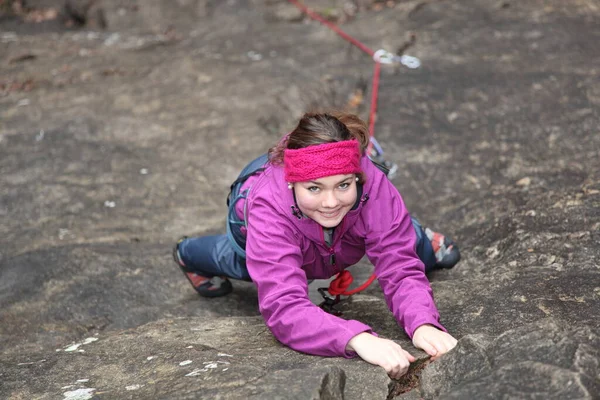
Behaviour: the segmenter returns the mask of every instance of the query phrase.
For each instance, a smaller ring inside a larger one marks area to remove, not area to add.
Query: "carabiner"
[[[373,57],[374,61],[384,64],[391,64],[397,62],[411,69],[415,69],[420,67],[421,63],[419,59],[415,57],[407,55],[397,56],[388,51],[383,49],[379,49],[374,53]]]
[[[419,59],[415,57],[407,55],[403,55],[399,57],[396,56],[395,58],[399,58],[399,62],[411,69],[415,69],[420,67],[421,63]]]
[[[378,49],[373,55],[374,62],[375,61],[384,64],[392,64],[394,61],[394,55],[386,50],[382,49]]]
[[[341,316],[342,312],[336,309],[334,306],[340,302],[340,295],[334,297],[330,295],[327,288],[325,287],[318,289],[319,294],[320,293],[324,300],[319,306],[322,309],[328,313],[337,316]]]

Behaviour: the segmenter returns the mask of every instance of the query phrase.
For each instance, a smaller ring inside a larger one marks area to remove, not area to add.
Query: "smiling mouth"
[[[334,218],[338,216],[341,210],[342,209],[338,209],[338,210],[330,212],[326,212],[320,211],[320,213],[323,217],[328,218]]]

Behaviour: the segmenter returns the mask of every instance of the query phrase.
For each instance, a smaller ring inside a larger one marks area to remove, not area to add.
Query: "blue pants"
[[[234,251],[233,247],[227,235],[218,235],[190,238],[185,240],[179,244],[179,251],[182,259],[188,269],[201,275],[207,277],[218,276],[224,276],[235,279],[250,281],[251,279],[246,267],[246,260]],[[419,222],[415,218],[411,218],[417,236],[416,249],[416,253],[425,265],[426,272],[433,270],[436,259],[431,244]]]

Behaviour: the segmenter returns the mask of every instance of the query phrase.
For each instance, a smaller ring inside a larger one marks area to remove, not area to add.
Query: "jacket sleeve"
[[[439,314],[433,299],[433,293],[425,273],[425,268],[415,251],[416,234],[409,215],[398,191],[386,178],[378,186],[376,195],[371,197],[374,201],[365,205],[367,212],[366,218],[368,229],[365,242],[367,256],[375,268],[375,272],[385,297],[387,305],[411,339],[417,327],[425,324],[430,324],[444,331],[447,331],[439,322]]]
[[[306,275],[302,267],[303,258],[299,238],[290,223],[279,215],[277,210],[263,200],[259,199],[250,205],[248,221],[248,234],[246,247],[247,257],[247,268],[258,289],[259,307],[266,324],[276,338],[282,343],[297,351],[320,356],[341,356],[349,358],[355,356],[355,352],[346,352],[345,348],[350,339],[361,332],[372,331],[369,326],[354,320],[345,320],[327,313],[312,303],[308,296],[308,288]]]

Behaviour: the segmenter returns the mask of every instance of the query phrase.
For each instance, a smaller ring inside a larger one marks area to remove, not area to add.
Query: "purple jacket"
[[[373,265],[388,307],[410,337],[420,325],[431,324],[443,330],[423,264],[415,253],[416,234],[400,194],[383,173],[377,169],[366,156],[360,161],[366,180],[358,204],[345,216],[341,224],[335,229],[331,248],[324,242],[322,226],[309,218],[293,212],[294,198],[285,181],[283,169],[269,164],[263,173],[248,180],[244,186],[251,188],[247,201],[247,268],[258,289],[260,311],[270,330],[280,342],[298,351],[316,355],[354,357],[354,353],[346,352],[345,347],[350,339],[361,332],[372,332],[370,327],[358,321],[342,319],[327,313],[312,303],[308,296],[307,279],[326,279],[356,263],[366,254]],[[329,263],[335,253],[336,264]]]

